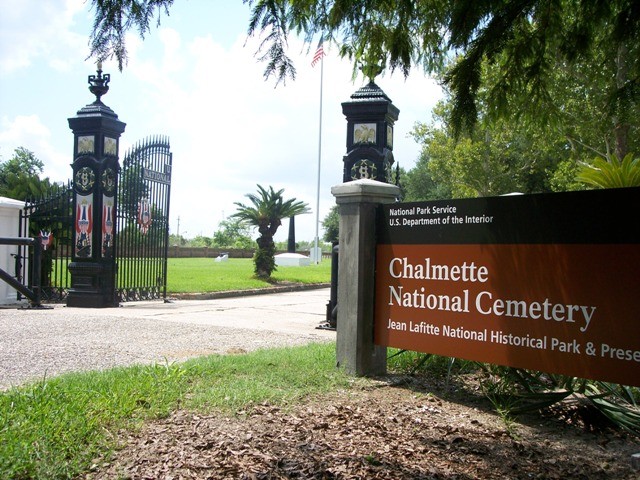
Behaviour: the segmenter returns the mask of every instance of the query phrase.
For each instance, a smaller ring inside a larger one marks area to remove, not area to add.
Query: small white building
[[[4,197],[0,197],[0,237],[18,237],[20,218],[20,212],[24,207],[24,202],[17,200]],[[0,268],[9,274],[13,275],[15,271],[15,258],[10,254],[17,254],[19,247],[14,245],[0,245]],[[0,304],[13,304],[17,303],[17,295],[16,290],[11,287],[5,282],[0,279]]]

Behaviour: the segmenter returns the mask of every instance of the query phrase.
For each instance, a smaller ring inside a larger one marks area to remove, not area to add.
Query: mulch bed
[[[640,452],[640,439],[607,427],[595,431],[566,409],[564,415],[538,415],[520,418],[514,423],[506,422],[495,413],[484,399],[467,391],[457,394],[411,380],[400,385],[382,381],[288,407],[260,404],[232,415],[216,413],[204,415],[180,410],[168,418],[147,424],[138,432],[121,432],[122,448],[110,459],[97,459],[86,479],[454,479],[639,479],[640,473],[631,467],[631,455]]]

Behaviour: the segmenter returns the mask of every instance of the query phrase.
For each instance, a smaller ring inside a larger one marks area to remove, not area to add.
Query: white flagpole
[[[319,252],[319,216],[320,194],[321,161],[322,147],[322,117],[323,95],[323,62],[324,52],[320,59],[321,67],[320,90],[319,126],[318,155],[317,189],[316,208],[315,238],[314,245],[315,263],[319,265],[322,256]]]

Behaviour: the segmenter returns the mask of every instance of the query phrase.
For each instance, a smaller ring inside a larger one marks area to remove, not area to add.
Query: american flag
[[[313,57],[311,64],[312,67],[316,65],[322,58],[325,55],[323,47],[323,38],[321,37],[319,41],[317,49]]]

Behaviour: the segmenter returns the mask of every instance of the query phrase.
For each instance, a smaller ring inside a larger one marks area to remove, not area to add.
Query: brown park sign
[[[635,386],[640,386],[640,188],[623,189],[382,205],[378,221],[379,233],[376,263],[375,344]]]

